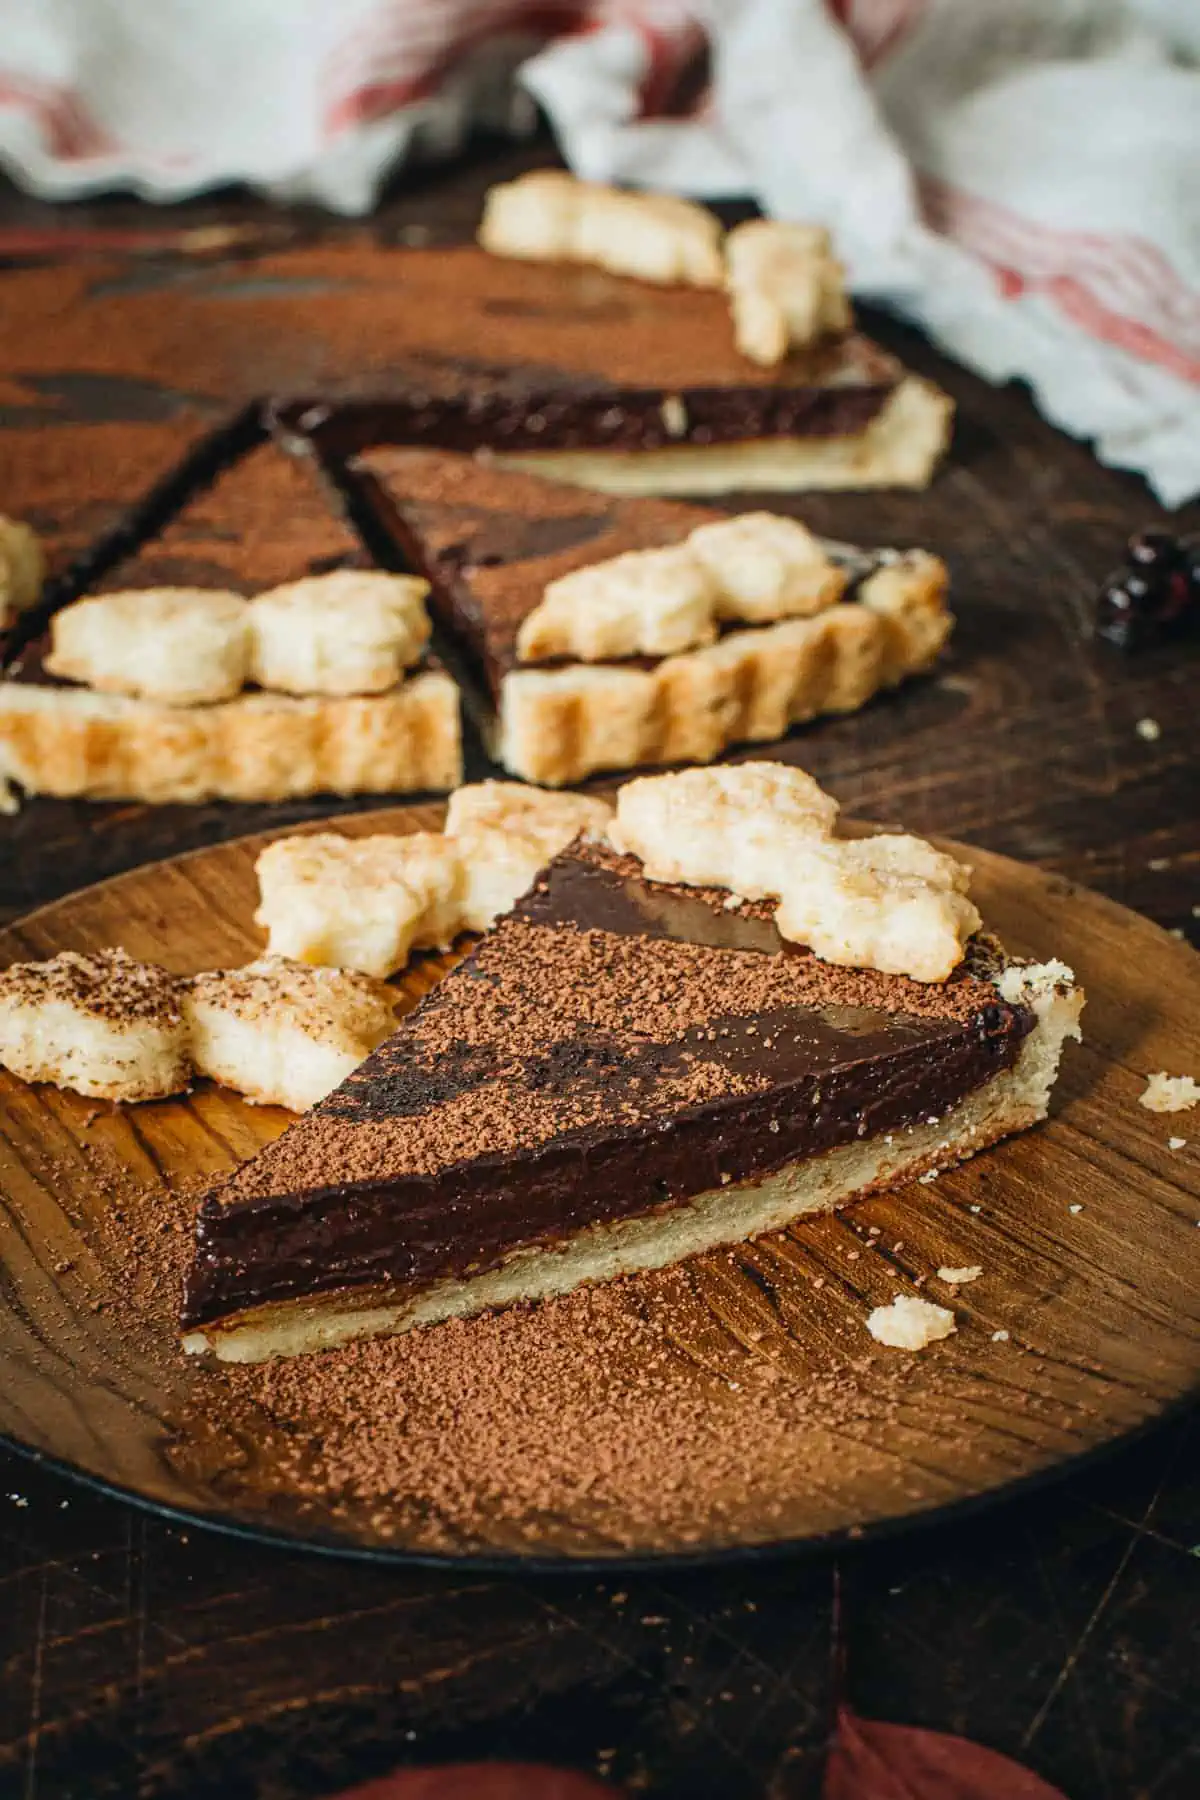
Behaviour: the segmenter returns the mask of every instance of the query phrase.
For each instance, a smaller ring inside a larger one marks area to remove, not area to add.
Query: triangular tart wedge
[[[309,1351],[362,1336],[386,1334],[674,1262],[710,1247],[741,1240],[962,1159],[1044,1116],[1065,1036],[1076,1035],[1081,996],[1062,964],[1016,965],[977,935],[947,981],[932,982],[825,962],[779,933],[772,901],[740,901],[727,891],[647,879],[639,859],[583,837],[550,863],[527,894],[342,1086],[202,1201],[183,1319],[185,1348],[243,1362]]]
[[[761,510],[738,516],[678,501],[605,496],[439,450],[375,448],[330,468],[373,555],[386,566],[415,569],[431,583],[430,606],[441,633],[441,648],[462,684],[496,759],[512,773],[550,787],[577,782],[598,771],[711,760],[733,743],[777,741],[794,725],[824,714],[848,712],[933,664],[953,628],[942,560],[922,550],[865,549],[814,538],[793,519]],[[656,558],[643,638],[633,634],[607,652],[595,631],[578,650],[530,654],[530,619],[565,582],[637,579],[647,553]],[[798,599],[763,605],[761,594],[720,595],[718,616],[689,633],[672,613],[681,557],[732,527],[741,535],[727,544],[732,582],[796,551],[786,536],[796,537],[809,581]]]

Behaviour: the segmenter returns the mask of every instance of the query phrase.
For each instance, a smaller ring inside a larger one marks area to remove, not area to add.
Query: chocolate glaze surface
[[[1014,1061],[1033,1015],[1000,1000],[993,985],[966,965],[937,990],[871,972],[834,969],[779,938],[768,905],[726,905],[727,895],[644,882],[633,860],[581,843],[554,860],[539,883],[341,1088],[202,1202],[183,1322],[190,1328],[271,1300],[382,1284],[397,1293],[496,1266],[518,1247],[552,1244],[589,1225],[647,1215],[727,1182],[744,1181],[864,1136],[897,1130],[953,1105]]]

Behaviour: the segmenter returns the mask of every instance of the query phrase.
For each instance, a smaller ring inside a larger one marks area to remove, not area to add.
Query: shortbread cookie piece
[[[247,677],[249,650],[247,602],[229,591],[166,587],[110,593],[83,599],[60,611],[51,622],[51,647],[44,664],[49,673],[87,686],[98,692],[120,694],[176,706],[190,706],[227,700],[240,691]]]
[[[295,694],[347,695],[376,693],[390,689],[421,659],[431,631],[424,601],[429,585],[419,578],[376,571],[345,569],[288,583],[256,596],[249,607],[251,636],[250,666],[253,679],[264,688]]]
[[[282,838],[265,847],[256,862],[261,898],[255,921],[268,930],[268,952],[309,964],[329,964],[383,979],[403,967],[415,947],[447,948],[461,929],[462,879],[457,851],[441,833],[355,837],[321,833]]]
[[[97,799],[132,799],[152,804],[217,799],[265,801],[322,794],[395,793],[450,789],[462,776],[459,695],[448,675],[427,670],[385,694],[337,698],[248,692],[214,706],[182,708],[87,690],[0,681],[0,811],[15,807],[14,785],[28,792]]]
[[[549,793],[515,783],[487,782],[455,790],[447,812],[446,832],[353,838],[327,832],[278,839],[260,853],[256,866],[261,893],[256,921],[268,931],[268,951],[310,964],[329,964],[384,978],[402,968],[415,948],[447,948],[461,932],[484,930],[527,889],[540,867],[582,831],[601,835],[612,812],[606,802],[584,796]]]
[[[847,573],[834,562],[818,539],[796,519],[766,512],[737,515],[696,529],[686,539],[690,553],[707,568],[718,590],[717,619],[756,625],[794,616],[810,616],[837,602],[847,588]]]
[[[717,588],[706,568],[681,545],[625,553],[610,560],[579,568],[548,585],[541,603],[523,623],[516,639],[519,660],[529,662],[568,656],[592,663],[638,655],[665,655],[716,640]]]
[[[820,227],[757,219],[734,228],[725,239],[726,273],[737,345],[742,354],[763,365],[780,364],[791,350],[809,347],[825,336],[849,330],[853,320],[844,289],[842,267],[833,256],[828,232]]]
[[[578,180],[564,171],[535,171],[489,190],[479,233],[481,247],[493,254],[527,260],[580,262],[653,283],[719,287],[723,277],[720,222],[706,208],[675,196],[628,191]]]
[[[808,854],[779,875],[780,898],[775,920],[783,936],[806,944],[826,962],[906,975],[919,982],[944,981],[962,959],[968,938],[981,926],[980,914],[966,893],[971,871],[919,838],[898,833],[856,840],[830,840],[812,845]]]
[[[394,1028],[394,994],[369,977],[339,969],[310,967],[279,957],[267,956],[240,968],[203,973],[184,984],[182,1004],[196,1071],[234,1089],[254,1104],[272,1104],[300,1113],[320,1100],[350,1073]]]
[[[774,894],[782,865],[832,834],[839,811],[839,803],[802,769],[777,763],[744,763],[665,777],[649,777],[627,782],[619,792],[616,815],[607,835],[617,849],[638,856],[649,880],[729,888],[744,899],[760,899]]]
[[[46,1081],[92,1098],[131,1102],[161,1098],[186,1088],[190,1078],[187,1034],[180,1008],[180,983],[159,966],[137,962],[119,948],[86,955],[66,951],[45,962],[14,965],[0,974],[0,1063],[25,1081]]]
[[[833,836],[837,805],[802,772],[767,764],[744,764],[732,769],[699,769],[629,782],[619,793],[610,839],[618,848],[639,857],[649,879],[727,888],[745,898],[776,898],[775,923],[782,937],[808,945],[824,962],[906,976],[923,983],[945,981],[961,961],[967,941],[982,921],[967,893],[971,870],[918,837],[892,834],[842,840]]]
[[[845,591],[848,578],[813,535],[795,520],[766,513],[740,515],[699,527],[676,544],[631,551],[579,567],[547,584],[540,604],[523,620],[516,637],[517,658],[524,663],[569,657],[592,663],[639,656],[665,656],[714,643],[722,623],[766,624],[791,616],[809,616],[834,604]]]
[[[40,542],[30,525],[0,514],[0,631],[6,630],[20,613],[33,605],[40,595],[45,573],[45,560]]]
[[[490,781],[459,788],[449,800],[445,831],[459,853],[462,872],[461,929],[485,931],[528,890],[540,869],[581,833],[601,839],[612,817],[612,807],[596,797],[545,791],[519,783]]]

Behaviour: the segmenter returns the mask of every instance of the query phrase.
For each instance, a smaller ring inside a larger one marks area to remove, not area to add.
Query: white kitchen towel
[[[991,379],[1026,378],[1045,414],[1070,432],[1093,439],[1103,460],[1142,471],[1169,505],[1200,493],[1200,5],[1193,0],[549,0],[293,0],[211,0],[200,14],[191,0],[4,0],[5,31],[0,50],[0,159],[30,189],[56,197],[122,185],[163,200],[236,179],[352,213],[368,210],[386,173],[406,156],[444,154],[479,117],[517,131],[529,124],[531,94],[549,114],[568,162],[581,174],[713,197],[748,194],[773,215],[829,223],[857,291],[914,318],[953,354]]]

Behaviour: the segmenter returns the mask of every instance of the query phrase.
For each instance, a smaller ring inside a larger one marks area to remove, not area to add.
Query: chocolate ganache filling
[[[517,1249],[555,1245],[588,1227],[653,1215],[705,1191],[766,1176],[788,1164],[943,1113],[1013,1063],[1034,1020],[1028,1009],[1008,1004],[968,960],[941,988],[825,964],[779,936],[768,905],[729,902],[726,894],[646,882],[633,860],[583,842],[556,859],[527,895],[342,1087],[202,1202],[183,1323],[194,1327],[262,1304],[338,1290],[384,1289],[393,1296],[496,1267]]]

